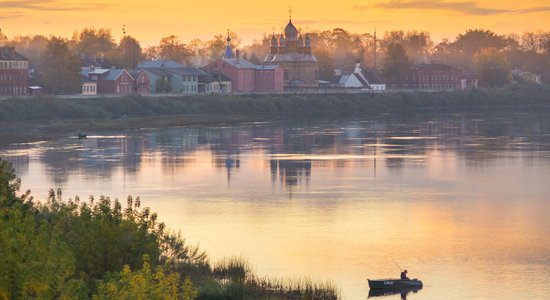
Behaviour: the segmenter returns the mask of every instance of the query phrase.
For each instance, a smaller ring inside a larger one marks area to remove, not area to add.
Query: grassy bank
[[[244,95],[238,96],[216,95],[202,95],[162,98],[150,98],[133,95],[116,98],[71,99],[58,99],[49,97],[25,99],[11,99],[0,101],[0,120],[12,122],[34,121],[101,119],[110,119],[114,116],[124,116],[130,118],[139,118],[157,116],[184,115],[245,116],[271,115],[300,116],[335,115],[347,115],[361,113],[398,112],[421,108],[455,108],[485,106],[531,105],[550,105],[550,86],[533,86],[531,87],[512,87],[505,89],[439,92],[390,93],[370,94],[272,95]]]

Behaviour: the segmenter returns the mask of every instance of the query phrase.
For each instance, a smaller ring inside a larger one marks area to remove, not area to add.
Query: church
[[[310,36],[306,33],[304,37],[300,34],[290,18],[289,22],[284,31],[278,38],[273,34],[271,41],[271,50],[262,63],[269,65],[277,65],[283,68],[284,72],[284,86],[286,90],[310,88],[319,88],[319,70],[317,58],[312,53]]]

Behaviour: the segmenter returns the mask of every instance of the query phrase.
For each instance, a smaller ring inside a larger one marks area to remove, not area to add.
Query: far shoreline
[[[550,107],[550,86],[532,86],[500,89],[442,92],[420,92],[345,94],[217,95],[204,95],[173,97],[143,97],[135,95],[115,97],[68,99],[45,97],[0,100],[0,147],[11,144],[49,140],[82,132],[124,130],[188,126],[210,126],[267,121],[336,118],[350,118],[388,113],[399,114],[434,111],[434,113],[500,109],[515,107]]]

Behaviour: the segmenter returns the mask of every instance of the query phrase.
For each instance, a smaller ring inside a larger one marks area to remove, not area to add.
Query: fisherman
[[[407,277],[408,270],[407,272],[407,270],[403,270],[405,271],[401,272],[401,276],[400,276],[402,280],[410,279]]]

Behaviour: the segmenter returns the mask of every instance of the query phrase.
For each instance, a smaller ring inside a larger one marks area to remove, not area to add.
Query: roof
[[[111,81],[115,80],[125,72],[127,70],[121,69],[112,69],[106,74],[108,75],[104,78],[102,79],[105,80]]]
[[[81,66],[84,67],[90,67],[92,66],[98,68],[102,68],[107,69],[111,67],[112,63],[108,60],[102,57],[98,58],[99,57],[92,57],[84,55],[82,55],[81,58]]]
[[[367,68],[362,71],[362,73],[363,75],[369,83],[370,84],[384,84],[384,80],[383,80],[381,72],[377,69],[371,68]]]
[[[139,63],[137,69],[150,68],[180,68],[185,66],[183,65],[171,60],[157,60],[155,61],[143,61]]]
[[[222,60],[227,63],[237,68],[244,69],[256,69],[258,66],[246,60],[241,58],[240,58],[237,63],[237,59],[235,58],[223,58]]]
[[[437,64],[433,63],[435,64],[416,64],[411,67],[413,69],[435,70],[440,70],[444,69],[445,70],[458,69],[458,68],[445,64]]]
[[[138,69],[143,70],[150,72],[159,76],[165,77],[174,75],[187,76],[207,76],[208,74],[201,70],[197,68],[191,67],[179,67],[175,68],[167,67],[138,67]]]
[[[11,61],[28,61],[28,59],[21,54],[16,51],[15,48],[11,47],[0,47],[0,60]]]
[[[307,53],[300,53],[293,52],[289,53],[280,53],[276,54],[272,57],[268,55],[264,61],[265,62],[273,63],[282,62],[317,62],[317,58],[312,54]]]

